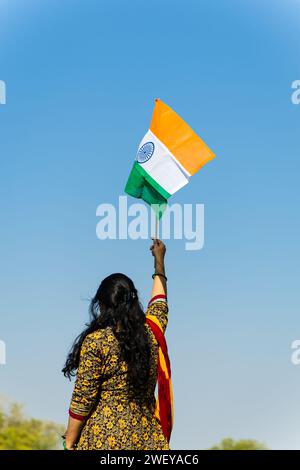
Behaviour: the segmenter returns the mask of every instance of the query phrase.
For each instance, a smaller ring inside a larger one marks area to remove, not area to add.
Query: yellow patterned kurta
[[[140,406],[133,400],[129,400],[126,391],[128,383],[126,362],[120,360],[120,351],[118,342],[113,333],[111,327],[100,329],[86,337],[82,346],[78,371],[70,407],[71,413],[82,416],[89,416],[82,431],[78,446],[78,450],[169,450],[169,445],[162,431],[159,420],[154,416],[155,408],[155,390],[157,379],[157,368],[158,346],[149,324],[144,324],[148,333],[151,350],[150,363],[150,378],[146,404]],[[165,331],[168,320],[168,307],[165,301],[157,301],[148,307],[147,313],[157,317]]]

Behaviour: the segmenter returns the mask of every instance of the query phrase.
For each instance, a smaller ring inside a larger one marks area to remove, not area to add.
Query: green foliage
[[[63,431],[62,427],[54,423],[41,421],[36,419],[28,419],[24,417],[21,406],[16,404],[12,404],[8,412],[0,409],[0,450],[46,450],[57,449],[60,445],[60,436]]]
[[[209,449],[207,450],[267,450],[267,448],[264,444],[257,441],[248,439],[247,441],[246,439],[235,441],[230,438],[226,438],[222,440],[220,444]]]

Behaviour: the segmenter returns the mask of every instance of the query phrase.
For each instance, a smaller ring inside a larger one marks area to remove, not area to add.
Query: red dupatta
[[[158,318],[150,314],[146,316],[146,322],[150,327],[159,345],[158,354],[158,397],[156,403],[156,407],[155,414],[160,421],[163,433],[169,443],[170,440],[174,418],[173,397],[170,362],[166,340]]]

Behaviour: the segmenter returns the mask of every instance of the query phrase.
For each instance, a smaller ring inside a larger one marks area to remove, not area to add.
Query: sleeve
[[[79,365],[69,411],[69,415],[74,418],[83,421],[88,417],[96,402],[100,387],[100,382],[103,370],[103,360],[97,339],[92,334],[87,336],[84,340],[81,348]]]
[[[148,307],[146,312],[146,316],[149,315],[155,316],[159,321],[162,327],[164,333],[166,329],[168,322],[168,308],[167,299],[166,295],[160,294],[162,295],[157,295],[152,298],[149,302]]]

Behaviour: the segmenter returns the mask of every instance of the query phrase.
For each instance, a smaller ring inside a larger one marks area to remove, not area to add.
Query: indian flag
[[[160,218],[166,205],[168,198],[188,183],[191,176],[195,174],[200,168],[216,156],[203,141],[172,109],[159,99],[156,99],[150,128],[140,143],[134,164],[125,188],[125,192],[134,197],[143,199],[147,203],[154,206],[158,217]]]

